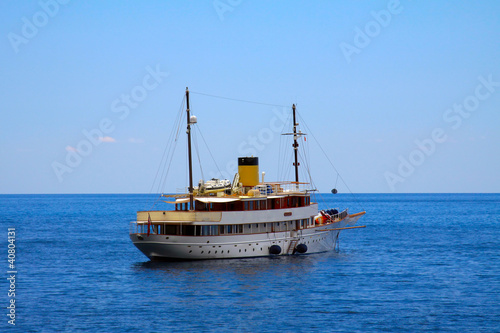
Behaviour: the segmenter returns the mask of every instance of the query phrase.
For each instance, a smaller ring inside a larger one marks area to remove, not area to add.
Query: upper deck
[[[309,190],[305,188],[308,183],[286,182],[274,183],[262,183],[249,190],[245,193],[241,192],[234,194],[226,194],[223,190],[218,192],[201,195],[199,194],[194,196],[194,211],[249,211],[260,210],[279,209],[309,206],[311,204]],[[175,211],[187,211],[190,200],[188,194],[177,194],[173,195],[161,195],[165,197],[175,198],[175,201],[166,201],[164,202],[175,204]]]
[[[281,183],[269,183],[261,184],[243,194],[227,194],[223,191],[202,195],[193,196],[194,209],[190,211],[189,206],[190,199],[188,194],[161,195],[165,198],[175,198],[175,201],[164,201],[174,205],[176,210],[166,211],[138,211],[137,216],[137,221],[147,221],[149,214],[153,221],[202,222],[220,222],[226,220],[241,221],[238,223],[243,223],[247,220],[255,222],[259,221],[287,219],[293,215],[298,218],[308,218],[317,213],[317,204],[311,203],[309,191],[303,188],[306,183],[285,182]]]

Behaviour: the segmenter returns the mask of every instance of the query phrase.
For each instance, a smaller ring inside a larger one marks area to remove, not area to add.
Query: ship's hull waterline
[[[340,221],[324,225],[319,225],[311,228],[279,232],[236,235],[208,236],[188,236],[147,234],[130,234],[130,238],[135,246],[151,260],[193,260],[261,257],[320,253],[333,250],[336,246],[339,234],[342,229],[352,227],[362,215],[351,215]],[[296,250],[299,244],[305,245],[306,250],[303,254]],[[270,248],[277,245],[281,251],[277,254],[273,254]]]

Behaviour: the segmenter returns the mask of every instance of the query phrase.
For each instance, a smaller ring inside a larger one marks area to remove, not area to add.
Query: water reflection
[[[155,261],[137,262],[132,265],[132,269],[137,272],[151,271],[173,276],[177,276],[188,273],[232,274],[244,276],[248,276],[259,275],[263,273],[275,274],[278,272],[283,273],[284,271],[293,272],[295,271],[302,272],[313,269],[323,254],[315,254],[304,256],[289,256],[234,259],[205,260],[193,261]]]

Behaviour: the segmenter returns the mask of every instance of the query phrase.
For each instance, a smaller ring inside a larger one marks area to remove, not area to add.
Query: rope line
[[[191,92],[189,93],[195,94],[202,95],[210,97],[222,99],[235,101],[247,103],[262,105],[280,107],[289,107],[287,106],[275,104],[266,103],[254,101],[245,100],[232,98],[220,96],[209,94],[198,92],[189,91]]]
[[[353,197],[356,202],[362,207],[363,207],[359,200],[357,198],[351,190],[330,159],[317,139],[313,133],[307,125],[307,124],[303,118],[299,115],[301,122],[303,122],[308,133],[310,133],[316,142],[318,146],[325,156],[337,174],[337,175]]]

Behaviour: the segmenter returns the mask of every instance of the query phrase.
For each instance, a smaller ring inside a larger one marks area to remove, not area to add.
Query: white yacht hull
[[[152,234],[130,234],[131,239],[135,246],[149,258],[153,260],[171,259],[184,260],[221,259],[255,257],[298,254],[295,247],[300,244],[306,245],[307,251],[303,254],[309,254],[329,251],[335,248],[339,233],[344,228],[354,225],[360,216],[347,216],[346,218],[338,222],[297,230],[253,234],[210,236],[171,236]],[[279,254],[271,254],[270,247],[277,244],[281,250]]]

